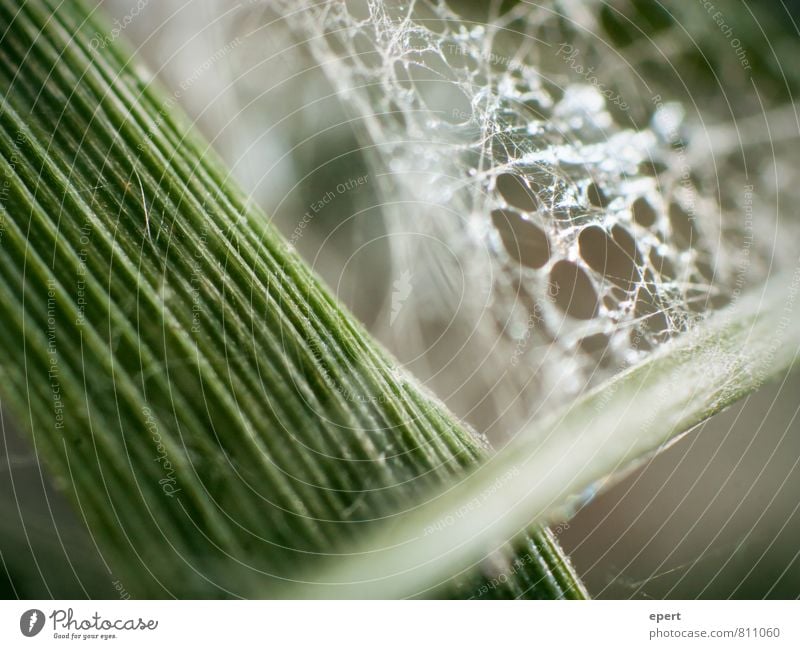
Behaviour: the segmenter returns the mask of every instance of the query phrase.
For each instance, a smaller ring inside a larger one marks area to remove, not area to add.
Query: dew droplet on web
[[[634,237],[626,227],[618,223],[613,226],[611,232],[613,238],[616,243],[634,264],[641,265],[642,261],[640,253]]]
[[[492,223],[500,235],[505,249],[511,257],[525,266],[537,269],[545,265],[550,260],[550,245],[545,232],[513,210],[498,209],[491,212]]]
[[[633,220],[638,224],[644,227],[650,227],[655,224],[657,217],[657,213],[648,200],[644,197],[638,197],[633,203],[631,208]]]
[[[649,341],[640,327],[633,327],[629,336],[631,346],[635,351],[644,352],[650,351],[653,349],[652,345]]]
[[[592,206],[599,208],[603,208],[607,206],[608,200],[604,191],[593,181],[587,188],[587,199]]]
[[[349,106],[368,126],[367,150],[380,143],[376,165],[405,172],[385,193],[387,221],[397,255],[414,256],[411,239],[404,243],[407,206],[409,200],[420,203],[421,187],[431,188],[418,214],[428,232],[445,239],[457,258],[459,268],[485,280],[490,299],[476,301],[476,311],[491,310],[490,322],[508,323],[523,311],[522,332],[536,330],[537,344],[525,346],[525,362],[515,365],[515,381],[539,374],[543,384],[577,352],[600,362],[607,357],[634,359],[685,327],[698,313],[720,304],[731,279],[730,264],[720,263],[713,242],[726,252],[737,247],[723,222],[721,238],[715,232],[713,183],[703,187],[680,147],[693,136],[680,103],[659,104],[649,125],[638,130],[608,111],[611,101],[578,78],[556,85],[537,69],[536,44],[524,33],[517,43],[511,33],[498,33],[458,17],[465,3],[449,7],[442,1],[373,0],[367,13],[360,2],[358,18],[338,1],[311,3],[308,13],[287,12],[308,31],[308,42],[335,88],[348,91]],[[515,19],[527,30],[544,25],[564,37],[555,17],[521,13]],[[604,378],[586,358],[569,367],[577,384]],[[360,55],[370,53],[370,45],[353,38],[364,33],[384,61],[381,69],[361,64]],[[469,227],[436,218],[432,215],[469,215]],[[450,267],[429,258],[427,271],[444,275]],[[520,327],[501,327],[501,336],[519,335]],[[440,277],[444,292],[453,284],[448,277]],[[687,171],[686,185],[675,177]],[[594,56],[585,46],[580,58]],[[557,320],[562,313],[576,321]],[[338,49],[326,45],[338,38]]]
[[[653,333],[660,334],[668,334],[670,329],[669,322],[663,308],[658,302],[657,298],[645,289],[641,289],[638,293],[636,301],[635,311],[635,315],[640,318],[643,326]]]
[[[499,192],[508,205],[524,211],[532,212],[537,210],[539,202],[535,194],[524,179],[518,176],[507,173],[503,173],[498,176],[496,180],[496,187]]]
[[[357,56],[361,63],[368,68],[376,69],[383,65],[383,60],[379,52],[375,51],[375,46],[365,34],[356,34],[352,41]]]
[[[685,250],[690,248],[696,243],[699,238],[694,225],[693,220],[684,208],[678,202],[674,201],[670,203],[668,212],[675,243],[681,248]]]
[[[690,310],[696,313],[701,313],[707,310],[709,302],[709,295],[707,291],[699,288],[688,288],[685,292],[685,301]]]
[[[711,282],[714,280],[715,272],[714,268],[709,264],[702,260],[697,260],[695,263],[696,268],[700,274],[706,281]]]
[[[610,340],[609,336],[603,332],[582,338],[579,343],[581,348],[588,353],[593,354],[605,354],[607,350]]]
[[[566,260],[560,260],[551,268],[550,280],[555,296],[555,303],[564,313],[578,319],[591,319],[597,315],[599,306],[597,292],[590,278],[584,270],[574,263]]]
[[[656,177],[666,172],[668,168],[667,164],[660,160],[650,159],[641,162],[638,167],[638,172],[645,176]]]
[[[626,290],[631,290],[638,277],[638,271],[631,256],[599,226],[593,225],[582,230],[579,236],[579,247],[581,256],[591,268],[599,273],[607,280]]]
[[[671,279],[675,279],[676,275],[675,269],[668,257],[661,255],[655,246],[651,248],[649,255],[650,262],[655,270],[660,276]]]
[[[616,297],[609,293],[603,296],[603,303],[606,308],[610,311],[616,311],[619,307],[619,302]]]

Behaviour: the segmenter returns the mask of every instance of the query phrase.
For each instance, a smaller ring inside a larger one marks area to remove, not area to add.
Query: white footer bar
[[[705,601],[482,602],[472,601],[127,601],[0,601],[0,647],[98,646],[147,648],[199,646],[248,647],[313,647],[357,649],[478,648],[539,647],[546,643],[558,646],[619,647],[800,647],[800,601],[739,601],[727,602]]]

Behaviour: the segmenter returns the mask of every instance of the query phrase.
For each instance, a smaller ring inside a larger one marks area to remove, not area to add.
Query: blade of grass
[[[800,320],[797,299],[800,288],[800,266],[792,273],[773,278],[763,287],[710,317],[642,362],[582,397],[565,410],[532,423],[495,456],[454,489],[443,492],[363,545],[360,554],[334,568],[325,577],[328,597],[347,596],[366,583],[381,597],[391,597],[419,590],[473,564],[490,548],[533,523],[546,524],[567,518],[586,497],[732,403],[759,388],[766,380],[776,380],[796,365],[800,351]]]
[[[487,447],[401,370],[334,301],[309,270],[228,179],[220,162],[176,110],[176,102],[147,83],[117,40],[96,38],[111,31],[78,2],[0,0],[0,172],[4,181],[0,198],[0,405],[16,415],[63,490],[73,499],[103,554],[132,596],[267,596],[332,555],[342,557],[379,520],[392,518],[486,458]],[[447,576],[449,596],[584,597],[584,589],[547,529],[524,532],[497,552],[495,573],[472,572]],[[493,583],[498,571],[513,565],[501,582]],[[373,593],[365,586],[354,595],[365,598]]]

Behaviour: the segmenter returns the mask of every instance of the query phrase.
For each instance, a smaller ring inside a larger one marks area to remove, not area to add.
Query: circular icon
[[[30,609],[22,614],[20,618],[20,629],[23,635],[27,637],[32,637],[38,634],[43,628],[45,621],[44,613],[40,610],[36,609]]]

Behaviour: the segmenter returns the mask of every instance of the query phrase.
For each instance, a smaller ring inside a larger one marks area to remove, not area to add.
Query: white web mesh
[[[709,310],[724,304],[754,278],[762,278],[776,251],[771,236],[764,245],[752,238],[752,213],[765,218],[775,206],[748,188],[753,180],[730,163],[721,174],[705,125],[683,114],[699,97],[673,101],[639,76],[642,43],[614,46],[602,30],[604,3],[557,0],[540,4],[500,2],[449,5],[442,0],[275,1],[250,4],[217,39],[220,50],[237,35],[237,46],[225,62],[230,80],[215,69],[214,84],[236,89],[236,124],[252,119],[243,106],[264,108],[271,127],[262,135],[291,162],[291,171],[270,160],[260,199],[270,214],[288,213],[283,230],[297,233],[309,199],[323,195],[349,174],[331,172],[313,187],[322,170],[352,164],[352,147],[370,174],[371,202],[342,191],[327,209],[341,223],[363,213],[380,217],[381,229],[359,225],[373,240],[385,239],[390,255],[372,264],[354,288],[380,282],[378,263],[391,268],[383,284],[383,314],[369,322],[373,331],[457,412],[496,439],[512,433],[545,402],[550,407],[639,359]],[[246,173],[267,166],[270,155],[253,156],[256,146],[233,146]],[[337,272],[315,264],[342,298],[352,304]],[[721,139],[734,157],[742,134],[725,133]],[[663,33],[655,48],[671,42],[669,56],[678,56],[676,35]],[[357,144],[336,139],[343,123],[357,134]],[[197,27],[211,23],[207,12]]]
[[[495,397],[506,387],[505,403],[528,410],[545,399],[573,394],[598,377],[634,361],[677,332],[685,330],[696,314],[726,303],[736,266],[722,238],[719,207],[713,195],[701,193],[694,183],[687,157],[681,107],[655,99],[651,126],[636,130],[621,126],[608,109],[612,103],[618,114],[628,108],[621,96],[584,73],[577,84],[545,71],[576,64],[569,57],[578,47],[539,38],[557,14],[523,5],[504,13],[490,10],[487,24],[466,23],[442,1],[409,1],[287,3],[283,11],[289,23],[307,38],[312,55],[365,130],[364,145],[382,174],[382,196],[396,266],[425,276],[403,326],[414,327],[434,302],[456,301],[448,312],[457,312],[465,331],[464,344],[475,346],[483,384],[492,376]],[[451,258],[444,258],[426,240],[445,241]],[[435,328],[417,346],[428,351]]]

